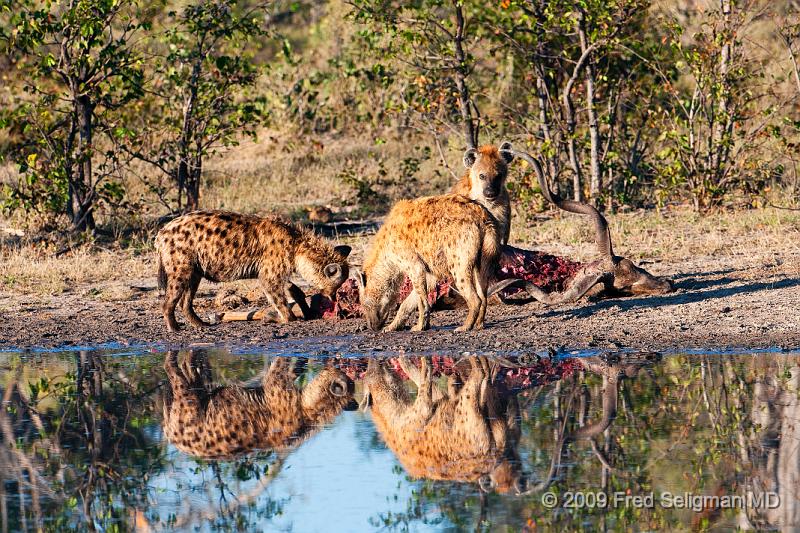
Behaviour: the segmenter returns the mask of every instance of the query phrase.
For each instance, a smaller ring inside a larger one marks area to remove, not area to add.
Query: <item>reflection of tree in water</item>
[[[198,480],[179,487],[179,494],[167,517],[150,514],[145,519],[150,524],[169,529],[192,529],[208,526],[218,530],[247,530],[255,528],[256,524],[280,514],[285,501],[265,497],[265,492],[272,481],[280,472],[285,456],[268,452],[226,461],[215,460],[207,461],[197,459],[191,473]]]
[[[498,369],[491,382],[501,403],[518,402],[520,436],[514,445],[521,470],[528,478],[526,490],[536,486],[562,494],[567,490],[644,493],[665,491],[712,495],[744,495],[775,491],[782,500],[778,509],[723,510],[708,508],[697,512],[661,509],[635,511],[631,508],[551,510],[542,507],[540,493],[501,495],[487,483],[440,480],[409,479],[412,496],[393,514],[376,509],[371,524],[376,527],[413,529],[422,524],[491,531],[503,523],[519,530],[527,526],[550,530],[645,528],[664,529],[692,525],[698,529],[748,527],[793,530],[800,520],[800,436],[796,425],[800,414],[800,366],[796,357],[761,355],[754,357],[671,357],[655,365],[627,358],[581,358],[576,372],[508,387],[505,376],[519,373],[500,358],[487,360]],[[227,461],[193,460],[160,441],[161,403],[158,399],[165,383],[162,356],[137,356],[135,360],[86,352],[47,358],[46,367],[39,356],[0,356],[0,519],[7,530],[60,530],[209,528],[250,530],[280,514],[287,501],[270,497],[266,488],[279,472],[283,457],[271,451]],[[226,383],[257,376],[265,362],[218,352],[211,358],[216,377]],[[454,367],[453,391],[447,377],[437,377],[435,386],[441,399],[461,388],[471,375],[468,358]],[[356,420],[366,450],[385,446],[375,441],[370,417]],[[311,363],[294,384],[305,387],[325,364]],[[413,400],[416,388],[410,381],[402,383]]]
[[[634,494],[662,493],[746,497],[769,491],[780,495],[780,506],[774,509],[721,509],[710,506],[696,510],[654,508],[638,510],[622,505],[605,509],[546,509],[541,504],[541,493],[510,497],[481,491],[478,485],[408,478],[414,491],[404,513],[378,513],[372,524],[390,528],[406,528],[415,523],[451,523],[467,529],[491,530],[499,524],[557,530],[584,528],[616,529],[634,526],[667,529],[681,526],[699,528],[765,528],[795,530],[800,524],[800,440],[797,423],[800,418],[800,366],[793,357],[762,355],[755,357],[673,357],[653,366],[622,356],[614,359],[582,358],[583,371],[559,380],[516,391],[523,430],[519,445],[520,457],[533,485],[551,483],[547,489],[561,495],[568,491]],[[548,480],[554,464],[556,476]]]
[[[161,528],[182,523],[214,523],[221,529],[244,527],[280,511],[280,503],[262,497],[264,487],[277,472],[276,457],[269,454],[227,462],[197,463],[192,474],[203,480],[216,480],[207,486],[191,487],[195,503],[200,489],[208,489],[208,501],[201,506],[174,507],[168,516],[159,516],[159,507],[152,504],[164,496],[151,485],[152,479],[174,469],[155,429],[160,411],[155,392],[162,386],[161,357],[138,357],[133,365],[97,352],[81,351],[44,368],[33,359],[15,360],[2,370],[0,422],[0,519],[3,530],[38,530],[43,528],[64,531],[123,530]],[[225,479],[248,485],[249,490],[234,494]]]
[[[740,514],[738,525],[743,528],[779,528],[786,530],[800,528],[800,368],[796,360],[788,361],[777,370],[757,378],[753,389],[752,430],[743,438],[742,449],[743,461],[750,466],[744,485],[746,490],[757,496],[770,492],[777,494],[781,505],[773,509],[765,509]]]
[[[62,376],[54,379],[45,373],[38,380],[25,382],[22,364],[9,373],[10,378],[4,385],[3,408],[0,412],[0,433],[2,437],[2,460],[6,481],[1,498],[10,503],[7,524],[18,524],[20,529],[39,528],[46,516],[48,525],[61,530],[93,530],[129,520],[130,509],[142,507],[147,495],[145,490],[147,475],[162,468],[160,450],[152,445],[143,429],[152,422],[152,408],[147,405],[147,397],[158,385],[153,381],[131,380],[124,370],[95,352],[75,352],[73,366]],[[76,507],[85,520],[74,521]]]

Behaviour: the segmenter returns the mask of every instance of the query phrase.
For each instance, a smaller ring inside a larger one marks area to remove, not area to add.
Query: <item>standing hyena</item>
[[[168,352],[164,366],[169,382],[169,388],[165,397],[163,430],[166,438],[180,450],[198,457],[211,458],[229,457],[255,450],[292,448],[324,425],[331,423],[342,410],[353,410],[358,407],[353,399],[354,383],[339,369],[326,367],[303,388],[298,388],[294,382],[302,365],[288,357],[276,357],[262,378],[260,386],[253,387],[235,386],[214,386],[206,354],[201,351],[191,352],[179,360],[178,352]]]
[[[412,399],[398,375],[387,367],[384,361],[371,359],[363,382],[365,390],[365,405],[371,405],[372,418],[378,432],[411,477],[477,483],[486,491],[523,493],[528,487],[517,449],[520,437],[519,407],[514,396],[504,403],[498,396],[497,388],[492,384],[493,375],[486,357],[469,357],[471,369],[468,377],[460,388],[456,387],[454,375],[448,378],[448,392],[444,393],[434,384],[430,358],[420,357],[421,368],[416,368],[408,358],[400,358],[400,366],[417,386],[417,398]]]
[[[345,245],[333,247],[328,242],[312,233],[274,217],[262,217],[218,211],[197,211],[182,216],[170,222],[159,231],[155,243],[159,261],[159,286],[166,291],[162,311],[169,331],[177,331],[179,327],[175,317],[175,308],[180,301],[187,319],[193,325],[199,327],[208,325],[197,316],[191,304],[202,277],[217,282],[258,278],[269,301],[278,311],[281,321],[287,322],[295,318],[289,308],[285,292],[292,272],[296,270],[305,280],[322,291],[325,296],[333,298],[337,290],[349,275],[347,259],[351,249]],[[290,285],[290,292],[301,308],[305,307],[305,297],[297,287]]]
[[[497,220],[503,246],[507,244],[510,236],[511,218],[511,207],[510,198],[506,185],[508,166],[514,157],[511,143],[503,142],[499,148],[489,145],[467,150],[464,155],[464,165],[468,170],[453,187],[450,192],[468,197],[482,204]]]
[[[457,289],[467,302],[468,310],[467,319],[458,331],[480,329],[484,326],[488,283],[494,271],[500,250],[500,237],[496,222],[490,213],[478,203],[460,195],[453,194],[400,201],[394,206],[376,236],[364,264],[364,274],[361,278],[361,304],[368,326],[375,331],[382,328],[396,303],[398,291],[406,275],[411,280],[414,289],[402,304],[394,320],[385,330],[392,331],[400,329],[411,310],[418,307],[419,317],[413,329],[418,331],[429,328],[430,305],[428,299],[428,289],[438,281],[448,278],[453,280]]]

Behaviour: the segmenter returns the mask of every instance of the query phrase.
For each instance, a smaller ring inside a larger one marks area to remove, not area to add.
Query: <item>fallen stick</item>
[[[241,321],[257,321],[262,320],[271,323],[279,323],[277,312],[271,309],[257,309],[246,311],[236,311],[214,312],[209,314],[209,321],[213,324]]]

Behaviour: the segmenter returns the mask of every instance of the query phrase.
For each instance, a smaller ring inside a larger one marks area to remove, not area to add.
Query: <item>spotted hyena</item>
[[[453,194],[400,201],[394,206],[374,239],[364,264],[364,272],[360,279],[362,309],[368,326],[375,331],[383,327],[395,305],[398,291],[406,276],[410,279],[414,290],[402,304],[394,320],[385,330],[396,330],[401,328],[408,314],[417,306],[420,315],[413,330],[423,330],[429,327],[430,306],[427,294],[437,281],[450,278],[468,305],[467,319],[458,330],[463,331],[482,328],[484,324],[488,283],[494,271],[500,250],[500,235],[495,221],[491,214],[478,203],[463,196]]]
[[[329,297],[334,297],[337,290],[349,275],[347,259],[351,249],[347,245],[334,246],[310,232],[275,217],[263,217],[219,211],[197,211],[182,216],[165,225],[159,232],[155,242],[159,264],[159,285],[165,292],[162,310],[169,331],[177,331],[179,327],[175,317],[175,309],[179,302],[187,319],[193,325],[199,327],[209,325],[197,316],[191,304],[202,278],[218,282],[258,278],[269,301],[277,310],[281,321],[286,322],[294,319],[286,298],[286,288],[293,270],[298,272],[305,280]],[[290,292],[301,308],[305,308],[305,297],[298,288],[290,284]]]
[[[167,439],[182,451],[198,457],[209,458],[231,457],[255,450],[291,448],[323,426],[330,423],[344,410],[353,410],[358,407],[353,398],[354,384],[341,370],[328,366],[323,369],[301,389],[294,384],[305,362],[285,357],[276,357],[262,378],[259,386],[214,386],[206,354],[201,351],[187,353],[182,356],[173,351],[168,354],[164,365],[170,386],[165,397],[163,430]]]
[[[417,397],[413,400],[401,379],[385,365],[385,361],[370,360],[363,382],[366,396],[365,405],[370,405],[372,418],[378,432],[409,474],[417,478],[478,483],[483,490],[521,493],[527,490],[527,479],[522,470],[520,458],[517,450],[520,438],[519,407],[515,396],[503,401],[492,383],[493,374],[486,357],[469,357],[470,371],[466,380],[458,387],[453,376],[448,377],[448,389],[446,393],[437,387],[433,378],[430,358],[421,356],[419,369],[406,358],[399,359],[401,367],[417,386]]]
[[[467,170],[460,180],[454,185],[450,192],[466,196],[482,204],[497,220],[500,231],[502,244],[507,244],[510,236],[511,216],[511,207],[509,194],[506,185],[508,166],[514,157],[511,143],[503,142],[499,148],[491,145],[485,145],[478,148],[467,150],[464,155],[464,164]]]

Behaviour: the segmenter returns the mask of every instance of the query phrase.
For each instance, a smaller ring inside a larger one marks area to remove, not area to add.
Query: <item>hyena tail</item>
[[[163,260],[159,253],[158,264],[158,284],[159,290],[162,295],[165,293],[167,286],[167,276],[166,271],[163,264]]]

